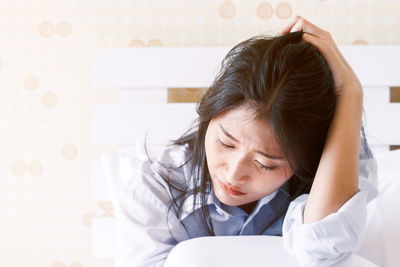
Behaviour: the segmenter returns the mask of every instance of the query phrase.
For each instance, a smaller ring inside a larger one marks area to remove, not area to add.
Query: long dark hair
[[[183,200],[192,194],[194,195],[194,206],[198,195],[200,196],[201,210],[201,220],[209,235],[215,235],[206,200],[212,187],[205,154],[205,135],[211,119],[225,111],[237,108],[245,104],[251,104],[254,109],[255,119],[262,120],[271,124],[278,142],[291,167],[295,172],[288,182],[291,200],[304,193],[309,193],[320,159],[329,127],[333,118],[336,104],[336,96],[332,74],[324,57],[313,45],[302,41],[303,32],[294,32],[281,36],[257,35],[238,44],[231,49],[223,60],[219,72],[209,88],[197,104],[196,109],[198,116],[190,129],[177,139],[171,141],[169,145],[188,145],[190,156],[182,166],[166,166],[160,163],[164,168],[179,168],[191,161],[193,180],[193,186],[183,186],[179,183],[174,183],[164,171],[157,170],[161,177],[167,182],[172,199],[170,208],[174,207],[177,217],[182,211]],[[284,215],[287,209],[286,205],[273,221]],[[365,139],[362,126],[361,131]],[[145,149],[148,154],[145,141]]]

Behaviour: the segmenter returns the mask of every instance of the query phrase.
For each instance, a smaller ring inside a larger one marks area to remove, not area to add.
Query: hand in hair
[[[307,201],[303,216],[304,223],[310,223],[318,221],[332,213],[337,212],[340,208],[345,203],[358,192],[358,173],[361,118],[362,118],[362,87],[360,82],[349,65],[344,58],[335,44],[330,34],[326,31],[319,28],[303,18],[296,16],[288,26],[282,30],[281,34],[297,31],[304,31],[303,40],[312,44],[320,51],[327,61],[333,76],[335,84],[335,89],[338,96],[334,117],[330,126],[316,174]]]
[[[322,29],[311,23],[307,20],[299,16],[295,16],[289,24],[285,28],[280,31],[282,35],[289,32],[302,31],[304,32],[302,39],[306,42],[310,43],[318,49],[327,61],[333,76],[335,83],[336,92],[339,96],[346,91],[352,90],[362,94],[362,85],[351,67],[345,59],[336,45],[331,35],[328,31]]]

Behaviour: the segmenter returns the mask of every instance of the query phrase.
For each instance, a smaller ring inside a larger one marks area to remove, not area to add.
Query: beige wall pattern
[[[330,32],[339,45],[400,44],[400,1],[378,0],[329,1],[317,0],[270,1],[252,0],[163,0],[106,0],[96,1],[60,0],[0,0],[0,159],[0,266],[21,266],[77,267],[112,266],[113,261],[91,258],[90,237],[91,219],[97,217],[113,217],[113,209],[110,202],[97,202],[92,200],[90,189],[90,164],[99,154],[114,151],[115,147],[94,145],[91,140],[91,105],[97,103],[117,103],[118,88],[92,88],[92,74],[94,49],[104,47],[154,46],[231,46],[260,32],[274,34],[296,14],[301,15]]]

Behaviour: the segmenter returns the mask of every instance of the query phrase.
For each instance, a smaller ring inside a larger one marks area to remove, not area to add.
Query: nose
[[[227,159],[227,162],[225,168],[225,181],[228,182],[233,185],[238,184],[243,184],[249,179],[248,166],[246,163],[246,161],[245,157],[241,157],[239,155],[235,156],[232,156]]]

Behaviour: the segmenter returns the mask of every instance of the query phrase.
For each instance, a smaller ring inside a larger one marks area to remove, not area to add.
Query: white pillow
[[[377,165],[378,189],[379,193],[378,197],[369,203],[368,208],[368,218],[366,232],[360,247],[356,254],[360,255],[374,262],[380,266],[392,267],[396,267],[400,266],[400,230],[399,226],[400,220],[400,149],[376,155]]]
[[[283,245],[283,238],[279,236],[263,236],[230,236],[202,237],[191,239],[181,242],[172,249],[165,263],[164,267],[201,267],[205,266],[210,267],[228,266],[232,267],[247,266],[258,267],[269,266],[292,267],[299,266],[295,258],[288,254]],[[377,267],[376,265],[361,257],[354,255],[340,267]]]

